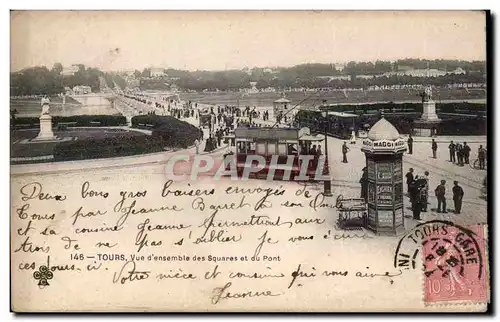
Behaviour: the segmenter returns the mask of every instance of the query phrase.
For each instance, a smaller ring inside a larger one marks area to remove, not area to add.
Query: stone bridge
[[[112,93],[89,93],[91,94],[75,95],[70,95],[70,97],[74,99],[83,105],[94,106],[109,106],[110,101],[112,105],[115,99],[116,99],[116,95]]]

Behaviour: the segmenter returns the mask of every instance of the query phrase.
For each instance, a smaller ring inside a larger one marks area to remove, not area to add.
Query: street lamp
[[[329,171],[328,153],[327,132],[329,128],[328,107],[324,106],[320,108],[320,110],[322,115],[326,120],[324,121],[325,151],[325,161],[327,168],[328,180],[324,180],[324,196],[330,197],[333,196],[331,190],[330,169]]]

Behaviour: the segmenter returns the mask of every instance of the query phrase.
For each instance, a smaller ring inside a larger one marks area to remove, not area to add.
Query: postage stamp
[[[463,229],[453,226],[447,227],[448,233],[444,235],[434,235],[423,242],[423,251],[425,275],[425,303],[448,302],[453,301],[486,302],[488,298],[488,286],[486,246],[484,235],[484,226],[476,225]]]

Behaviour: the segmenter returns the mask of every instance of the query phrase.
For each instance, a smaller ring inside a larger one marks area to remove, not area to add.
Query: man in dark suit
[[[344,163],[348,163],[347,157],[347,153],[348,153],[350,149],[349,148],[347,145],[347,142],[344,142],[343,146],[342,144],[342,150],[343,158],[342,162]]]
[[[432,143],[431,148],[432,148],[433,158],[435,158],[436,160],[437,156],[436,155],[438,147],[436,142],[435,139],[432,139]]]
[[[410,133],[407,141],[408,147],[408,154],[412,154],[413,148],[413,139],[411,133]]]
[[[406,175],[407,191],[409,195],[410,193],[411,184],[412,184],[414,180],[414,176],[413,173],[414,169],[412,168],[410,168],[408,173]]]
[[[471,149],[470,148],[465,141],[463,147],[463,152],[464,160],[465,164],[469,164],[470,153]]]
[[[462,205],[462,201],[464,194],[463,188],[458,185],[458,181],[454,181],[454,186],[452,190],[453,194],[454,205],[455,207],[455,212],[456,214],[460,214]]]
[[[451,141],[448,148],[449,148],[450,160],[450,162],[454,163],[455,161],[456,163],[456,158],[455,147],[456,147],[453,141]]]
[[[445,195],[446,191],[445,185],[446,181],[445,180],[441,180],[441,184],[437,186],[435,190],[435,194],[437,198],[438,203],[437,210],[438,213],[447,213],[446,204],[446,199]]]

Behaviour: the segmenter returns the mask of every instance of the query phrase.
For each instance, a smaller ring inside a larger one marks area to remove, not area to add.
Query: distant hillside
[[[329,104],[356,104],[382,102],[421,102],[419,91],[415,90],[400,89],[398,90],[370,91],[353,91],[344,93],[343,91],[331,91],[315,93],[291,92],[286,92],[286,98],[290,100],[292,105],[299,104],[306,107],[317,106],[321,104],[324,99]],[[274,100],[280,98],[280,93],[264,92],[247,94],[224,92],[226,93],[181,93],[180,98],[184,100],[208,104],[223,105],[237,105],[239,101],[240,107],[248,106],[272,106]],[[485,104],[486,100],[486,92],[482,89],[454,89],[440,88],[433,93],[433,99],[438,103],[448,101],[466,101],[477,102]],[[305,98],[309,98],[304,102]]]

